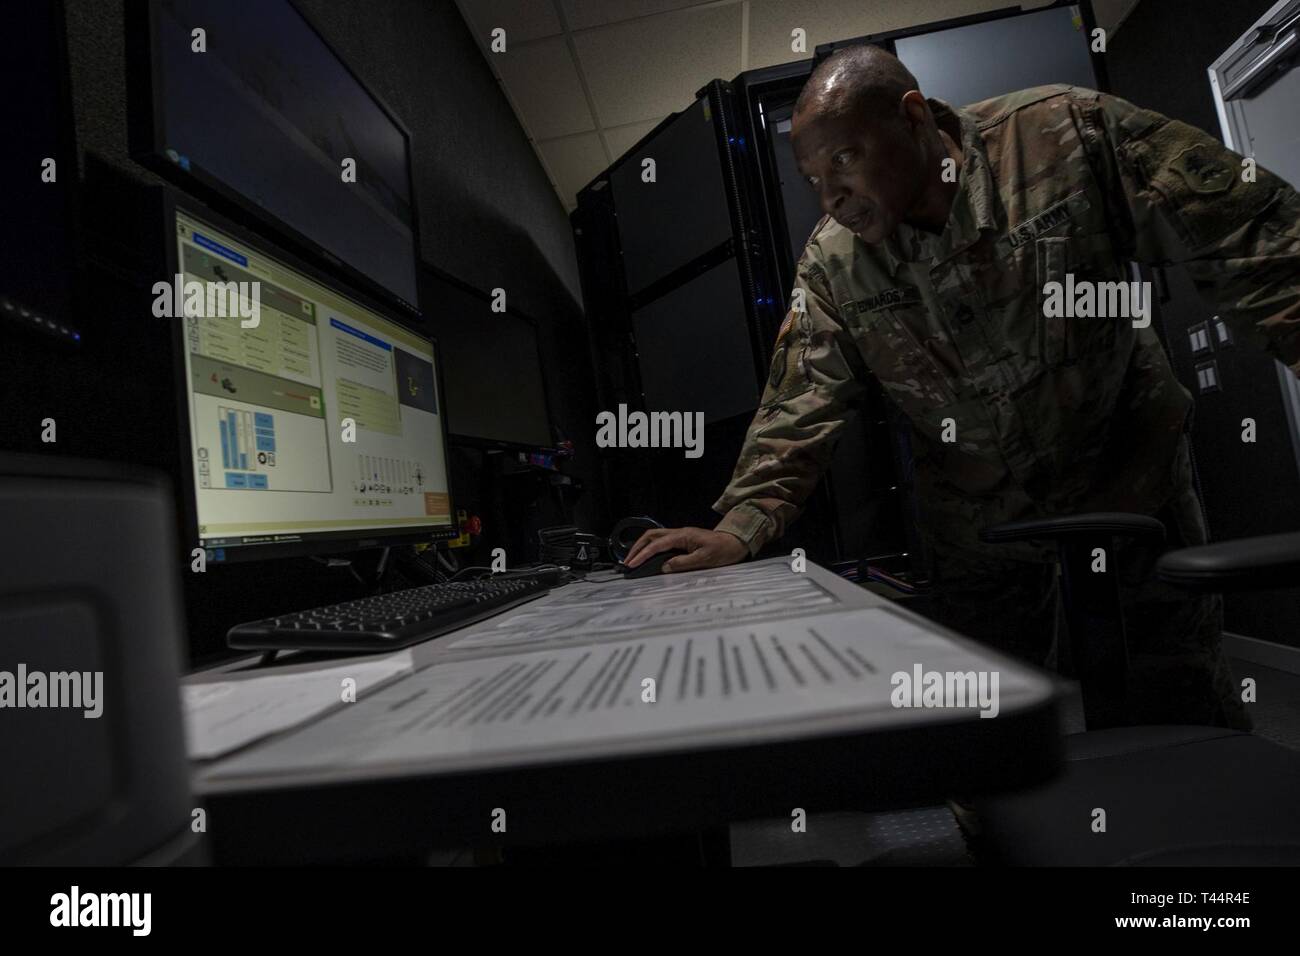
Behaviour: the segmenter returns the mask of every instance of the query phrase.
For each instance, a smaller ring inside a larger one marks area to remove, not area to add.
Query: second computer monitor
[[[156,286],[155,311],[177,314],[182,332],[183,386],[190,475],[193,481],[194,531],[212,561],[340,549],[453,535],[441,378],[434,343],[267,244],[204,211],[174,205],[169,212],[174,271],[169,290]]]

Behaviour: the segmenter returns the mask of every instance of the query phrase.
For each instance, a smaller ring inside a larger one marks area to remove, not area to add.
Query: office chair
[[[0,454],[0,666],[18,695],[17,675],[45,675],[45,697],[26,694],[22,708],[12,699],[0,714],[0,865],[53,865],[191,864],[206,861],[206,849],[191,827],[193,809],[178,687],[184,631],[172,500],[166,484],[149,471],[49,456]],[[102,675],[97,692],[93,675]]]
[[[958,813],[973,852],[981,862],[1025,865],[1300,865],[1300,753],[1253,734],[1213,727],[1183,726],[1119,727],[1127,654],[1117,575],[1090,573],[1091,550],[1098,545],[1112,555],[1114,539],[1122,534],[1164,540],[1163,527],[1152,517],[1120,513],[1098,513],[1003,524],[981,530],[983,541],[1056,540],[1060,554],[1063,598],[1075,672],[1079,677],[1088,731],[1065,737],[1066,769],[1054,780],[1033,790],[974,798],[974,818]],[[1185,548],[1163,554],[1155,567],[1159,580],[1197,593],[1292,587],[1300,578],[1300,531]],[[1106,832],[1094,832],[1097,809],[1105,810]]]

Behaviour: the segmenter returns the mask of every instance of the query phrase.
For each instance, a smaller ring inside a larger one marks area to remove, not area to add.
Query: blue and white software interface
[[[289,543],[351,534],[409,533],[452,526],[432,343],[179,209],[175,214],[179,269],[185,286],[256,282],[260,297],[257,322],[205,308],[202,315],[185,315],[185,357],[193,471],[200,543],[221,561],[227,548]]]

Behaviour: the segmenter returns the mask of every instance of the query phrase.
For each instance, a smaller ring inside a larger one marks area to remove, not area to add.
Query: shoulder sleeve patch
[[[1179,227],[1186,242],[1195,250],[1216,241],[1248,222],[1272,202],[1281,182],[1266,170],[1258,169],[1255,182],[1243,181],[1240,157],[1198,130],[1178,121],[1170,120],[1129,145],[1133,155],[1142,166],[1146,178],[1159,197],[1157,201]]]
[[[1209,195],[1225,192],[1232,186],[1235,178],[1235,171],[1218,158],[1211,156],[1205,147],[1199,144],[1190,146],[1178,153],[1170,163],[1170,169],[1179,175],[1193,192]]]

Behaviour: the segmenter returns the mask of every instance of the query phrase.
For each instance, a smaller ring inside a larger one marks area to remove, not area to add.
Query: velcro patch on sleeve
[[[1198,144],[1186,148],[1176,155],[1170,164],[1170,168],[1182,178],[1193,192],[1206,195],[1212,195],[1224,192],[1232,187],[1236,177],[1235,171],[1218,158],[1211,155],[1203,145]]]
[[[1162,197],[1164,209],[1179,229],[1190,248],[1195,249],[1209,245],[1241,227],[1260,213],[1276,195],[1280,180],[1264,169],[1256,169],[1254,181],[1244,181],[1242,160],[1195,129],[1178,121],[1170,121],[1152,132],[1142,141],[1139,154],[1150,184]]]

